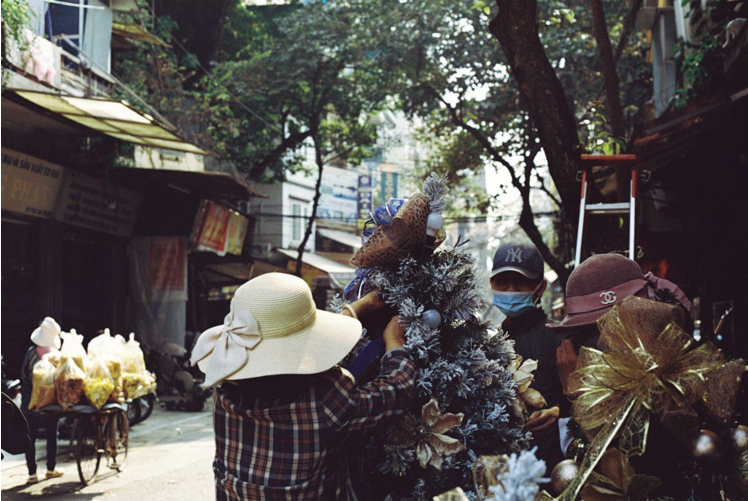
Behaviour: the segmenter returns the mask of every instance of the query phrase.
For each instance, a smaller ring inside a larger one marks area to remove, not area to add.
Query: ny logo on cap
[[[600,294],[601,300],[601,304],[606,305],[615,303],[617,299],[617,297],[614,291],[605,291],[607,292],[603,292]]]
[[[520,263],[522,262],[522,258],[523,250],[519,247],[514,247],[508,251],[507,258],[507,262],[515,262]]]

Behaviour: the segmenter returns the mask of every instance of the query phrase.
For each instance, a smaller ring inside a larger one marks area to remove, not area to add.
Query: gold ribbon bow
[[[710,342],[693,349],[693,341],[678,325],[682,320],[682,311],[677,307],[632,296],[618,304],[597,322],[602,335],[599,344],[605,351],[587,348],[581,349],[576,371],[569,378],[570,395],[576,399],[573,405],[573,416],[591,442],[577,476],[561,494],[558,499],[564,501],[574,500],[604,452],[620,431],[619,448],[623,458],[644,453],[650,421],[650,412],[656,414],[676,435],[679,431],[669,426],[668,414],[686,409],[691,412],[690,406],[705,395],[706,376],[723,365],[723,357]],[[624,488],[631,478],[623,478]]]
[[[205,331],[199,338],[193,350],[191,360],[192,366],[212,354],[205,371],[206,377],[202,387],[207,388],[219,383],[237,372],[247,364],[249,358],[247,350],[252,350],[261,342],[262,336],[257,321],[249,310],[242,310],[235,313],[232,304],[230,312],[225,318],[223,325],[213,327]]]

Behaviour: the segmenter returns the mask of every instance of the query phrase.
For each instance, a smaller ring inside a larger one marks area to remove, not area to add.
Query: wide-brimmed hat
[[[57,322],[51,317],[46,317],[38,328],[33,331],[30,337],[31,341],[38,346],[43,347],[48,347],[60,349],[61,345],[61,337],[60,339],[61,328]]]
[[[567,317],[559,324],[548,324],[549,328],[556,330],[569,330],[594,324],[597,320],[614,306],[622,301],[628,296],[637,294],[644,290],[649,282],[645,277],[639,265],[635,262],[619,254],[598,254],[592,256],[579,265],[571,274],[567,282],[566,295],[566,305]]]
[[[284,374],[316,374],[331,368],[345,357],[360,339],[362,327],[359,321],[353,318],[316,309],[310,288],[300,277],[281,273],[269,273],[252,279],[237,290],[231,302],[231,309],[223,324],[206,330],[199,338],[192,353],[192,364],[197,364],[206,375],[204,386],[209,387],[226,380],[237,380]]]

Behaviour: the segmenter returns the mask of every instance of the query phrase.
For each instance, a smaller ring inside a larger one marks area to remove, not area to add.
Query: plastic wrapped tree
[[[415,358],[420,368],[417,384],[418,398],[411,411],[398,422],[372,439],[367,452],[375,470],[372,489],[380,499],[427,499],[458,486],[469,494],[473,490],[472,465],[479,456],[510,453],[524,448],[527,438],[522,429],[524,418],[519,399],[536,397],[529,386],[533,378],[527,364],[521,366],[510,341],[501,333],[491,332],[489,324],[479,317],[485,306],[475,261],[458,247],[438,249],[444,238],[442,214],[445,208],[446,180],[431,173],[420,193],[406,199],[394,199],[372,212],[372,223],[363,234],[363,245],[351,262],[358,267],[356,279],[346,287],[345,300],[353,301],[377,287],[388,305],[399,314],[406,330],[407,348]],[[368,336],[376,343],[377,331],[370,327]]]

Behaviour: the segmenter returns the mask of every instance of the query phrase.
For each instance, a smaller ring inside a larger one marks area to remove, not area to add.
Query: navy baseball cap
[[[538,279],[544,272],[544,262],[540,253],[536,247],[530,243],[515,241],[510,241],[501,245],[496,252],[494,256],[491,277],[506,271],[513,271],[519,273],[532,280]]]

